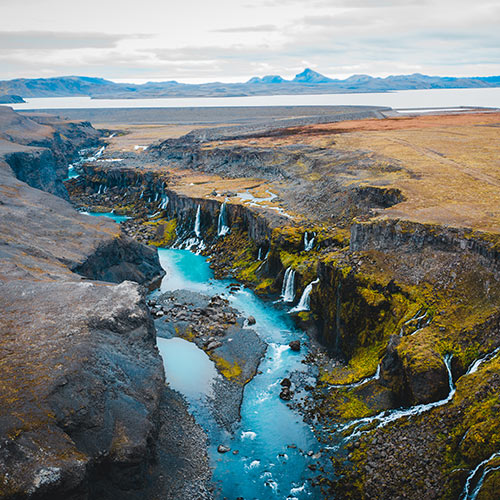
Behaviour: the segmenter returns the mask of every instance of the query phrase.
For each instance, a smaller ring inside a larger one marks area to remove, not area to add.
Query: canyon
[[[178,126],[109,125],[99,134],[86,122],[71,122],[42,115],[20,115],[2,109],[2,137],[2,300],[3,304],[2,375],[3,497],[134,498],[160,492],[167,498],[188,498],[186,491],[209,497],[210,476],[203,434],[180,397],[167,387],[154,339],[155,329],[144,295],[163,275],[154,247],[187,248],[208,258],[216,278],[235,279],[266,300],[282,300],[289,316],[310,336],[306,364],[316,375],[314,383],[291,376],[295,392],[303,394],[287,403],[313,428],[321,447],[311,481],[325,498],[495,498],[499,443],[498,435],[500,316],[500,172],[495,148],[500,121],[498,112],[384,117],[379,110],[339,110],[338,120],[227,125],[180,132]],[[180,337],[197,343],[214,361],[226,384],[235,377],[227,367],[227,348],[201,341],[191,332],[204,306],[182,309],[188,324],[174,329],[177,319],[163,298],[162,321]],[[195,470],[169,470],[169,477],[178,477],[176,497],[159,474],[166,462],[161,447],[182,435],[186,441],[176,447],[185,456],[196,455]],[[68,178],[64,167],[88,146],[101,153],[72,164],[76,173]],[[104,218],[81,215],[64,198],[81,211],[128,216],[119,227]],[[168,423],[173,411],[186,432],[174,434]],[[244,383],[259,369],[250,362]],[[258,353],[260,343],[248,333],[248,341]]]

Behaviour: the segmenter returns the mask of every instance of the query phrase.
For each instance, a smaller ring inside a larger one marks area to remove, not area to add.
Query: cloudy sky
[[[500,74],[500,0],[282,0],[87,0],[80,2],[65,0],[0,0],[0,79],[70,75],[98,76],[118,81],[176,80],[184,82],[221,81],[243,81],[252,76],[278,74],[289,78],[308,66],[328,76],[341,78],[360,73],[382,76],[417,72],[435,75],[467,76]]]

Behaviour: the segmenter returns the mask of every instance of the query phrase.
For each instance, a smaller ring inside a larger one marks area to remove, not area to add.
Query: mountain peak
[[[264,83],[268,84],[281,83],[286,81],[280,76],[278,75],[267,75],[261,78],[259,77],[254,77],[250,79],[247,83]]]
[[[311,83],[325,83],[330,82],[333,80],[309,68],[305,68],[301,73],[297,74],[293,80],[294,82]]]

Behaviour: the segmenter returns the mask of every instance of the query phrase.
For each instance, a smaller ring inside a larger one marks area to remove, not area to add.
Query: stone
[[[214,341],[216,342],[210,342],[206,347],[207,350],[213,350],[218,348],[222,346],[222,343],[218,341]]]
[[[300,351],[300,349],[301,345],[299,340],[294,340],[289,343],[289,346],[291,350],[296,352]]]
[[[290,401],[292,398],[292,393],[288,387],[284,387],[280,393],[279,397],[283,400],[288,401]]]
[[[223,454],[229,452],[231,450],[230,447],[220,444],[217,449],[218,453],[219,453]]]
[[[256,320],[253,316],[249,316],[247,319],[248,326],[249,325],[254,325],[256,324]]]
[[[291,382],[289,378],[284,378],[280,383],[281,386],[289,388],[291,387]]]

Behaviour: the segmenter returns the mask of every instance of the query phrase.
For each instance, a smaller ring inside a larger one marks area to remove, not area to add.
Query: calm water
[[[500,88],[482,88],[480,89],[442,89],[408,90],[385,93],[320,94],[316,95],[287,95],[265,96],[210,98],[169,98],[147,99],[91,99],[87,97],[35,98],[26,98],[26,103],[8,105],[18,110],[29,109],[107,108],[206,107],[257,106],[305,106],[352,105],[372,105],[387,106],[398,109],[405,108],[436,108],[465,106],[496,107],[500,108]]]
[[[246,499],[309,499],[316,498],[305,479],[312,476],[306,465],[315,462],[300,451],[318,451],[319,446],[309,426],[278,397],[280,390],[279,381],[294,371],[302,371],[306,368],[301,362],[305,354],[305,348],[300,354],[290,350],[288,344],[292,339],[306,340],[303,332],[295,330],[287,311],[261,300],[249,290],[243,289],[233,294],[227,292],[228,281],[214,279],[206,260],[185,250],[159,249],[160,261],[167,273],[161,286],[162,291],[184,289],[210,294],[222,294],[229,300],[231,305],[246,316],[253,315],[257,322],[254,328],[268,346],[266,356],[259,368],[261,372],[245,388],[243,404],[241,410],[242,418],[240,427],[233,437],[226,435],[223,443],[238,451],[238,455],[217,453],[216,449],[223,434],[213,429],[213,422],[209,419],[204,422],[204,410],[198,406],[203,398],[190,397],[191,376],[187,376],[186,387],[175,385],[176,389],[187,396],[190,406],[198,421],[208,432],[212,442],[210,453],[214,467],[214,480],[220,484],[222,495],[232,499],[240,496]],[[170,351],[166,356],[165,366],[168,380],[171,372],[170,359],[177,358],[179,364],[189,364],[191,354],[185,355],[183,348],[171,344],[166,346]],[[296,445],[296,449],[287,446]]]
[[[99,213],[82,211],[81,213],[86,215],[93,216],[104,216],[110,218],[116,222],[119,223],[129,219],[131,217],[121,215],[117,215],[111,212],[105,213]]]

